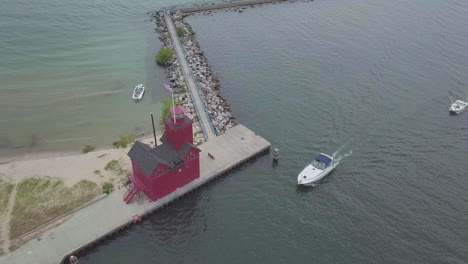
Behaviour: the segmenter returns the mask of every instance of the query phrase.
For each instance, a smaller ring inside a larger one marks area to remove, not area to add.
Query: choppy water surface
[[[222,84],[222,93],[230,102],[238,121],[265,137],[282,151],[279,166],[272,166],[271,158],[266,156],[178,201],[118,235],[107,240],[80,257],[80,263],[301,263],[305,262],[328,263],[467,263],[468,257],[468,208],[468,112],[455,117],[448,114],[449,97],[468,98],[468,2],[460,0],[439,1],[323,0],[310,3],[279,4],[250,9],[240,13],[222,11],[208,16],[196,15],[187,19],[196,32],[199,41]],[[314,188],[296,188],[296,175],[315,153],[320,152],[335,153],[343,159],[335,171]],[[128,104],[127,88],[116,88],[116,93],[102,98],[120,97],[123,105]],[[119,59],[127,54],[116,53],[106,43],[101,51]],[[142,71],[153,72],[155,67],[149,59]],[[141,36],[128,40],[136,45],[144,45]],[[112,38],[123,38],[110,29],[103,29]],[[119,67],[111,63],[103,63],[109,67]],[[126,24],[116,18],[118,25]],[[2,102],[11,102],[2,96]]]

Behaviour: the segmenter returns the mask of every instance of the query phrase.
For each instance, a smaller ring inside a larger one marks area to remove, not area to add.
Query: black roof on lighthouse
[[[172,168],[179,166],[190,149],[194,148],[198,150],[200,149],[194,145],[187,142],[183,144],[178,152],[171,142],[165,140],[165,134],[161,139],[164,143],[152,149],[150,146],[139,141],[136,141],[128,153],[128,156],[140,167],[147,176],[150,176],[159,163],[162,163]]]

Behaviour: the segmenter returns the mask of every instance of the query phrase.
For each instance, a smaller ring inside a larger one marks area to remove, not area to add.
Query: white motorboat
[[[133,100],[141,100],[144,94],[145,88],[143,84],[139,84],[135,86],[132,97]]]
[[[334,158],[324,153],[320,153],[309,165],[304,168],[302,172],[298,176],[298,185],[312,185],[327,175],[335,168],[337,164]]]
[[[454,103],[453,102],[449,108],[449,111],[453,113],[458,114],[465,110],[467,108],[468,104],[468,102],[465,102],[460,100],[456,100]]]

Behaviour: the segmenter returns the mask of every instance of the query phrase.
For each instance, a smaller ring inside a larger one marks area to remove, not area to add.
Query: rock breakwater
[[[194,141],[197,145],[203,143],[206,139],[203,133],[197,113],[191,97],[188,93],[187,85],[179,63],[175,55],[166,70],[166,76],[175,91],[175,98],[176,102],[184,107],[186,111],[186,115],[194,121],[193,125]],[[159,34],[159,40],[163,43],[162,48],[174,49],[167,27],[164,17],[163,12],[148,13],[156,24],[155,32]]]
[[[214,74],[204,54],[195,38],[195,35],[190,25],[183,20],[184,15],[179,11],[173,14],[173,20],[179,34],[179,38],[185,49],[186,57],[199,90],[204,95],[202,99],[207,112],[211,119],[212,124],[218,135],[223,133],[228,129],[236,125],[235,121],[230,108],[230,104],[220,95],[220,83],[218,79]],[[187,112],[187,115],[194,120],[194,134],[202,132],[196,111],[189,94],[187,94],[187,87],[184,76],[178,61],[174,58],[171,64],[167,69],[166,76],[169,80],[177,92],[176,97],[179,103],[183,105]],[[173,49],[173,45],[165,22],[163,12],[155,12],[150,14],[152,18],[156,23],[155,31],[159,33],[159,37],[164,47]],[[205,109],[197,109],[200,111],[205,111]]]

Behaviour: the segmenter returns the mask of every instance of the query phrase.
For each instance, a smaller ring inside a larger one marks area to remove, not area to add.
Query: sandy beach
[[[26,178],[46,176],[61,178],[67,186],[72,186],[82,180],[88,180],[100,184],[107,181],[111,181],[113,177],[112,172],[104,170],[105,165],[112,160],[119,160],[124,169],[131,170],[131,165],[130,160],[127,155],[131,145],[123,149],[109,149],[93,151],[85,154],[77,152],[66,152],[27,154],[21,156],[6,158],[0,161],[0,179],[14,183],[18,183]],[[154,142],[154,137],[146,137],[139,140],[145,143],[150,144]],[[100,170],[102,177],[95,174],[95,170]]]
[[[18,238],[11,239],[10,234],[12,226],[10,221],[13,219],[13,207],[17,199],[16,190],[19,183],[29,178],[37,178],[45,180],[49,179],[55,182],[58,180],[63,182],[63,186],[73,191],[83,180],[95,183],[99,189],[97,192],[102,192],[101,187],[104,183],[108,182],[113,183],[114,188],[121,188],[122,183],[125,179],[125,171],[131,171],[131,162],[127,155],[132,143],[126,148],[97,150],[85,154],[76,152],[35,153],[14,157],[4,158],[0,164],[0,182],[13,185],[15,186],[10,194],[5,195],[10,197],[5,211],[0,214],[0,255],[7,253],[30,240],[36,237],[46,233],[63,223],[66,218],[60,217],[50,222],[36,230]],[[120,171],[105,169],[106,165],[113,160],[118,161]],[[150,136],[138,140],[147,144],[153,144],[154,138]],[[53,203],[45,206],[57,206]]]

